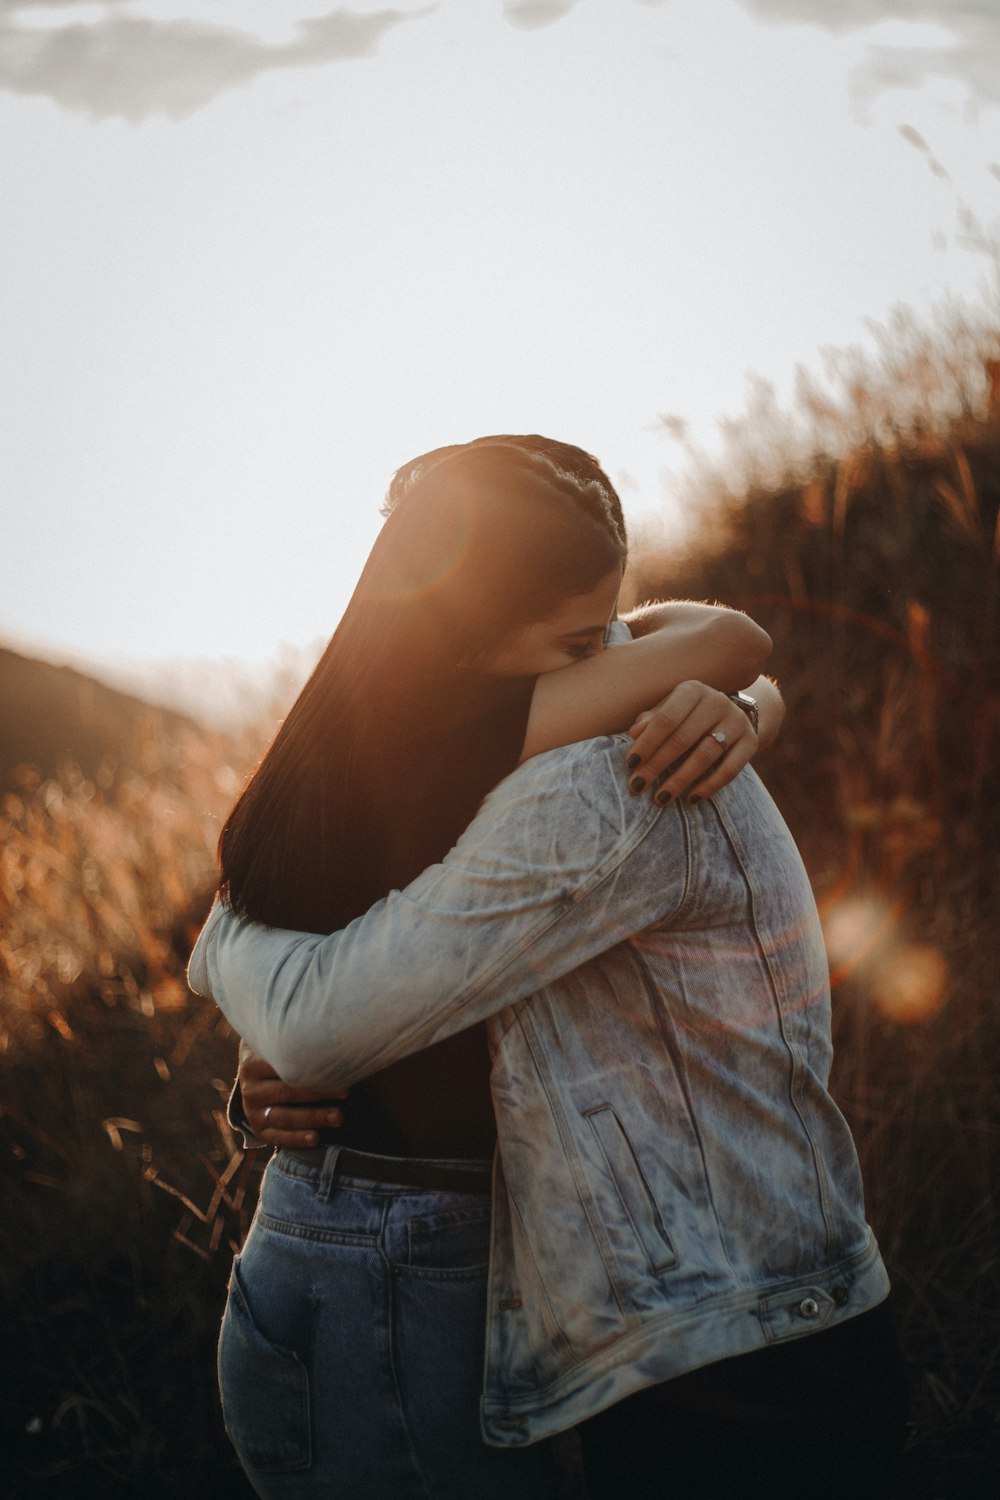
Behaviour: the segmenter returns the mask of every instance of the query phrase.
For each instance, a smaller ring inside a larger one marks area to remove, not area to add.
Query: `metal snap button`
[[[839,1283],[832,1288],[832,1296],[835,1303],[838,1307],[843,1307],[847,1302],[849,1298],[848,1288],[843,1284]]]
[[[807,1297],[799,1304],[798,1311],[800,1316],[804,1319],[810,1320],[816,1318],[820,1312],[820,1307],[817,1301],[811,1297]]]

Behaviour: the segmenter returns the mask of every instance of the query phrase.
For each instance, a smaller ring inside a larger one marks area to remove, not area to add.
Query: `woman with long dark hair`
[[[763,630],[739,613],[691,604],[656,605],[630,618],[635,641],[603,651],[616,606],[626,546],[620,503],[595,459],[574,446],[529,436],[483,439],[423,456],[399,472],[390,491],[387,518],[350,603],[325,653],[234,808],[220,838],[223,899],[254,922],[306,932],[332,933],[445,856],[488,791],[526,758],[579,739],[623,731],[667,695],[681,706],[659,733],[646,734],[631,790],[645,793],[684,754],[683,782],[708,795],[739,771],[757,746],[755,727],[728,696],[755,680],[771,646]],[[227,1426],[256,1489],[263,1496],[335,1495],[550,1496],[554,1479],[545,1445],[505,1454],[483,1445],[476,1420],[483,1338],[489,1163],[495,1138],[485,1029],[480,1024],[371,1074],[353,1089],[328,1149],[281,1151],[268,1167],[257,1217],[234,1269],[220,1349],[220,1373]],[[307,1384],[315,1411],[303,1424],[301,1396]]]

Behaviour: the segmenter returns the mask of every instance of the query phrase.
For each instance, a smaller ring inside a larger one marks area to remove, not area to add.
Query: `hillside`
[[[107,779],[120,764],[138,770],[149,769],[150,746],[156,743],[157,771],[168,774],[179,766],[182,742],[198,728],[192,719],[115,689],[75,669],[33,659],[0,646],[0,791],[15,786],[18,767],[33,766],[44,779],[69,760],[87,777]]]
[[[80,986],[131,1003],[144,985],[161,979],[159,1004],[184,1004],[181,958],[215,883],[215,848],[221,820],[261,747],[261,730],[231,736],[107,685],[90,676],[1,649],[0,662],[0,1048],[38,1034],[38,1026]]]

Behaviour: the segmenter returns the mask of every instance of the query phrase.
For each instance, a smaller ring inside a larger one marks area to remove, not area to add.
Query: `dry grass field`
[[[1000,1463],[1000,1197],[997,1190],[1000,930],[1000,660],[997,613],[1000,479],[1000,375],[994,334],[957,325],[933,340],[897,327],[880,367],[846,362],[839,403],[806,387],[795,423],[762,400],[734,435],[728,476],[701,475],[701,527],[684,557],[646,549],[632,574],[634,594],[717,597],[749,609],[771,632],[789,711],[785,736],[760,766],[802,847],[821,903],[835,978],[838,1095],[860,1141],[872,1220],[888,1259],[915,1392],[916,1420],[901,1500],[970,1500],[991,1494]],[[217,822],[259,746],[137,711],[129,749],[92,748],[87,764],[5,766],[0,805],[0,1263],[4,1316],[0,1380],[0,1492],[5,1496],[249,1496],[217,1418],[212,1355],[230,1257],[252,1213],[260,1167],[236,1149],[223,1114],[236,1043],[219,1016],[185,989],[183,963],[211,891]]]
[[[823,917],[834,982],[835,1091],[860,1143],[869,1211],[895,1283],[895,1303],[913,1376],[916,1423],[904,1494],[924,1500],[992,1495],[1000,1468],[1000,1198],[998,1194],[1000,1007],[1000,341],[995,330],[957,317],[931,335],[902,316],[884,335],[879,359],[843,358],[835,393],[821,396],[805,381],[795,413],[781,412],[762,390],[744,422],[732,425],[729,461],[699,478],[700,528],[683,556],[650,551],[636,561],[634,593],[718,598],[751,612],[774,637],[773,671],[784,689],[788,712],[784,734],[759,767],[803,850]]]
[[[254,1204],[258,1168],[238,1151],[225,1122],[224,1100],[236,1042],[214,1008],[193,998],[184,981],[185,960],[212,887],[217,826],[253,748],[151,715],[136,720],[134,738],[119,757],[108,751],[87,776],[73,763],[45,777],[23,766],[0,801],[0,1068],[0,1190],[3,1206],[0,1261],[6,1334],[0,1364],[0,1410],[3,1414],[0,1492],[6,1495],[250,1495],[230,1455],[217,1415],[212,1348],[232,1249],[242,1236]]]

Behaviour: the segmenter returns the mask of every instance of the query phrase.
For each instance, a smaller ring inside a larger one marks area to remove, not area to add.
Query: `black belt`
[[[407,1158],[385,1157],[342,1148],[337,1155],[334,1174],[390,1185],[445,1191],[489,1192],[491,1184],[491,1168],[489,1163],[457,1160],[452,1162]],[[298,1149],[282,1148],[284,1154],[311,1167],[322,1169],[326,1162],[328,1147]]]

